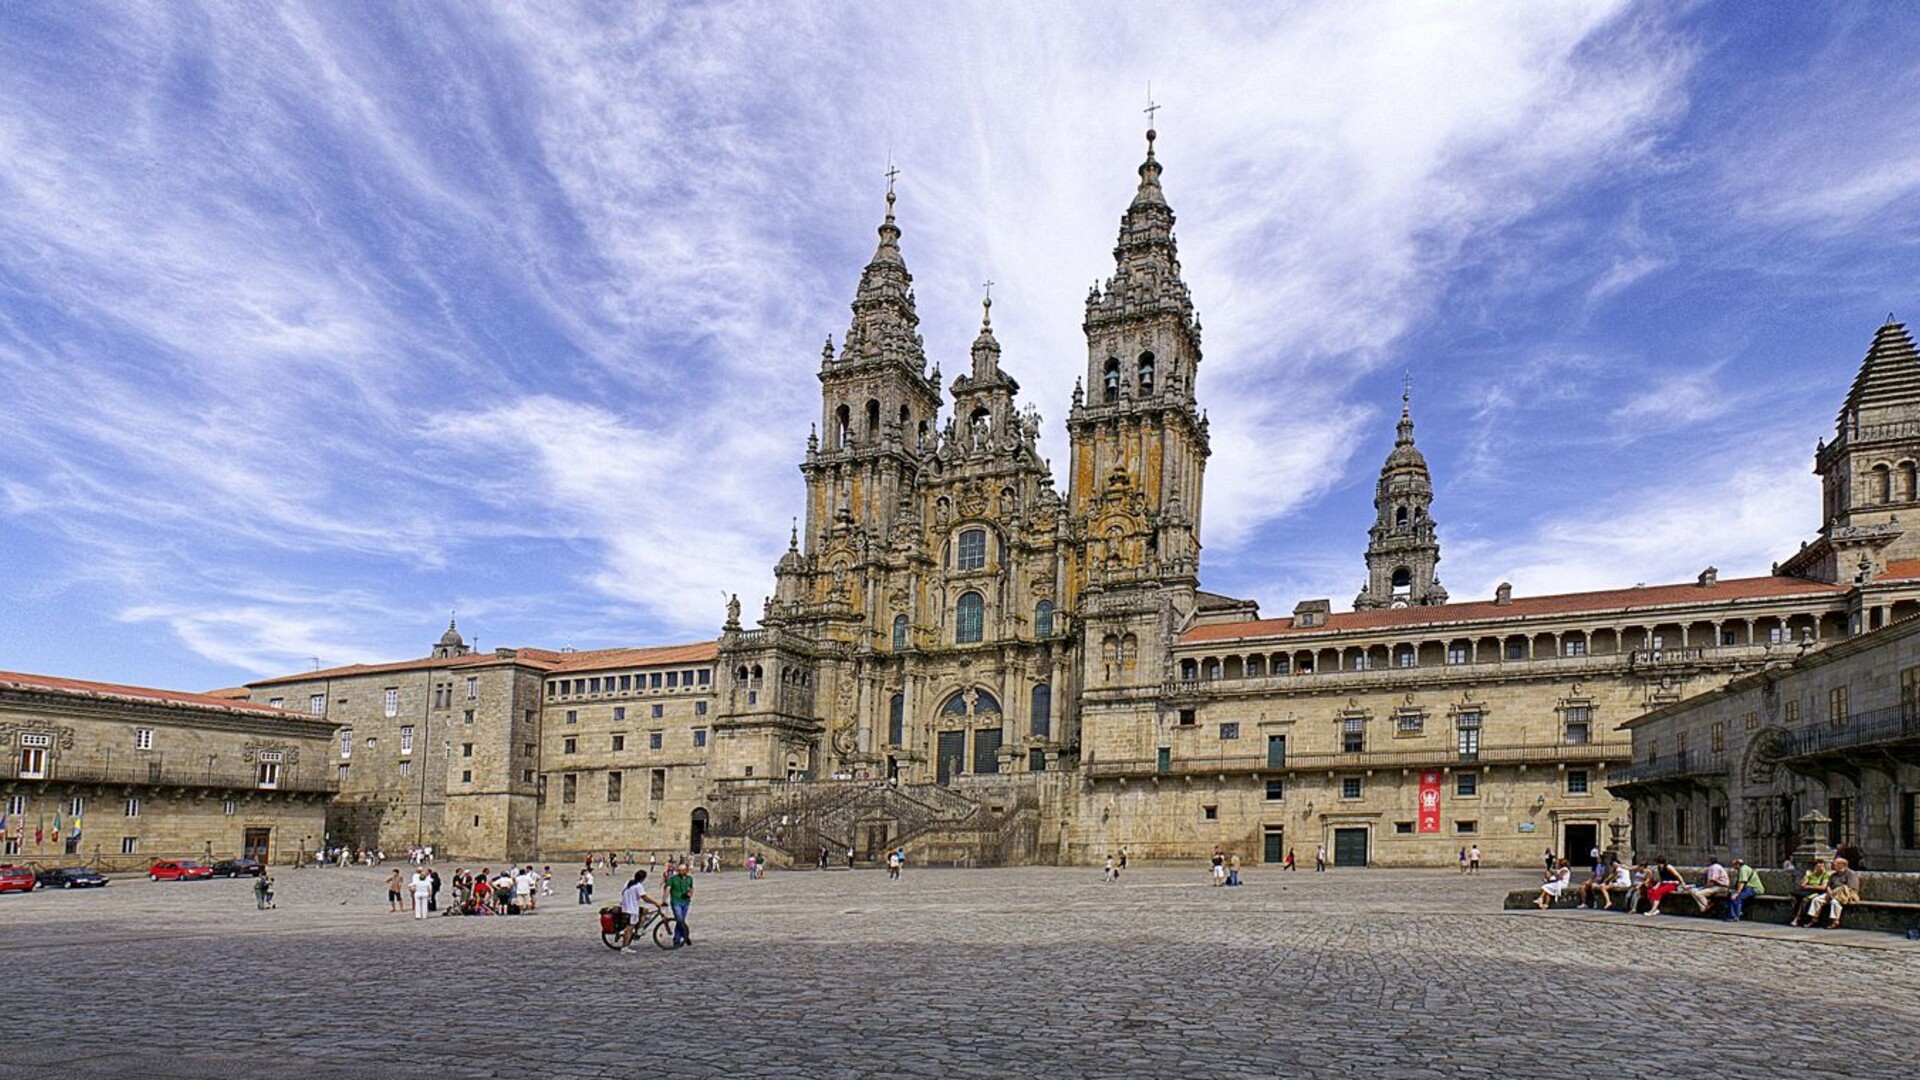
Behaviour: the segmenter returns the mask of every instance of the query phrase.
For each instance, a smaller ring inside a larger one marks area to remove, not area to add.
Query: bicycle
[[[644,913],[639,924],[633,931],[633,940],[650,932],[655,945],[662,950],[670,950],[677,947],[677,924],[665,908],[655,908]],[[628,917],[617,907],[607,907],[599,911],[602,943],[616,951],[623,947],[622,940]]]

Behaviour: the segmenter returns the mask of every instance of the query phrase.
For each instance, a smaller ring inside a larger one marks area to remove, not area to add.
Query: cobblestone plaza
[[[14,1018],[0,1075],[258,1077],[399,1075],[552,1077],[633,1075],[844,1076],[1545,1076],[1550,1074],[1910,1077],[1920,1044],[1920,946],[1890,936],[1568,912],[1501,912],[1502,896],[1534,876],[1509,870],[1469,879],[1437,871],[1260,872],[1239,889],[1209,888],[1201,870],[1133,869],[1109,886],[1096,870],[911,870],[897,883],[877,871],[699,875],[691,923],[697,946],[676,952],[609,953],[568,887],[528,918],[415,920],[386,912],[383,869],[282,871],[277,911],[256,912],[247,880],[173,884],[121,879],[105,890],[0,897],[0,951],[9,969]]]

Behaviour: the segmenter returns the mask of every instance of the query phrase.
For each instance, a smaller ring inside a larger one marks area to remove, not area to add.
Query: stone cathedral
[[[1682,837],[1646,836],[1615,789],[1639,784],[1624,721],[1920,611],[1920,508],[1920,364],[1905,328],[1888,320],[1854,378],[1836,440],[1815,450],[1826,493],[1818,538],[1763,577],[1723,578],[1710,566],[1689,582],[1574,594],[1451,598],[1439,579],[1443,512],[1406,397],[1383,458],[1352,611],[1307,598],[1284,617],[1262,617],[1257,602],[1201,591],[1201,521],[1209,426],[1196,395],[1203,337],[1179,260],[1153,132],[1122,218],[1111,273],[1085,300],[1086,365],[1065,417],[1070,453],[1064,493],[1035,447],[1042,421],[1015,376],[1047,361],[1001,347],[985,300],[978,334],[950,382],[924,348],[891,187],[875,251],[859,277],[845,334],[820,352],[821,411],[799,462],[807,498],[759,617],[748,624],[734,599],[717,640],[600,650],[469,649],[453,626],[423,659],[302,673],[250,684],[245,697],[333,725],[331,839],[400,846],[425,840],[460,856],[560,861],[590,850],[756,852],[780,862],[811,862],[822,849],[873,859],[898,846],[923,861],[971,864],[1203,858],[1217,845],[1255,864],[1324,851],[1335,865],[1451,865],[1459,848],[1477,844],[1492,862],[1537,864],[1543,848],[1575,856],[1667,842],[1755,851],[1784,841],[1785,813],[1743,816],[1722,805],[1664,821]],[[1830,364],[1813,372],[1842,392],[1849,370]]]

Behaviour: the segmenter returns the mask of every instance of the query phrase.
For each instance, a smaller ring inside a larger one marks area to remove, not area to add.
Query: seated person
[[[1593,865],[1589,879],[1581,884],[1579,892],[1579,901],[1581,907],[1593,907],[1597,898],[1603,894],[1603,889],[1612,876],[1612,866],[1607,860],[1603,859]]]
[[[1792,890],[1792,895],[1795,899],[1795,907],[1789,926],[1801,927],[1812,897],[1824,895],[1831,873],[1825,861],[1816,859],[1802,877],[1799,883]]]
[[[1629,873],[1629,883],[1624,905],[1624,910],[1628,913],[1634,913],[1652,883],[1652,875],[1646,864],[1636,864]]]
[[[1713,857],[1706,868],[1701,885],[1688,887],[1688,891],[1703,913],[1708,911],[1714,899],[1724,898],[1730,894],[1730,878],[1727,871],[1717,858]]]
[[[1599,884],[1597,891],[1600,899],[1599,908],[1603,910],[1611,908],[1612,889],[1631,890],[1634,884],[1631,872],[1623,863],[1609,863],[1610,876]]]
[[[1823,892],[1810,898],[1808,904],[1808,915],[1809,925],[1821,926],[1820,920],[1823,910],[1829,914],[1829,920],[1823,925],[1830,930],[1839,928],[1843,906],[1859,902],[1859,873],[1850,868],[1848,860],[1837,856],[1833,861],[1833,869]]]
[[[1686,887],[1684,880],[1680,873],[1663,858],[1657,858],[1655,866],[1651,874],[1652,883],[1648,887],[1645,894],[1650,906],[1645,914],[1650,917],[1661,914],[1660,905],[1667,896]]]
[[[1544,911],[1552,905],[1571,884],[1572,871],[1566,859],[1559,859],[1555,867],[1550,871],[1542,885],[1540,896],[1534,905]]]

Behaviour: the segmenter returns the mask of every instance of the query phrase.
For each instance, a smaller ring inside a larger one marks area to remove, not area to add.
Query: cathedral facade
[[[948,862],[1093,862],[1126,848],[1136,858],[1189,859],[1222,846],[1255,863],[1325,853],[1341,865],[1449,865],[1470,844],[1494,862],[1535,862],[1545,849],[1577,856],[1633,843],[1630,813],[1609,785],[1631,755],[1621,724],[1637,715],[1920,610],[1920,546],[1898,522],[1919,508],[1920,427],[1862,420],[1816,454],[1826,493],[1820,538],[1765,577],[1723,580],[1710,567],[1689,583],[1578,594],[1452,599],[1440,582],[1434,486],[1407,400],[1378,478],[1361,588],[1349,612],[1309,599],[1284,618],[1261,618],[1257,603],[1201,591],[1201,515],[1209,433],[1196,391],[1203,346],[1150,133],[1134,194],[1121,217],[1112,273],[1085,300],[1086,366],[1066,416],[1070,453],[1064,494],[1036,447],[1041,417],[1019,398],[1019,350],[1003,356],[987,299],[970,353],[950,383],[925,353],[892,192],[844,334],[820,354],[821,412],[800,458],[806,508],[775,568],[775,589],[750,625],[735,598],[715,640],[654,648],[470,653],[454,628],[424,659],[262,680],[248,695],[332,722],[340,734],[336,839],[400,846],[422,840],[471,857],[564,859],[589,850],[753,850],[777,860],[810,861],[819,847],[871,856],[899,846]],[[1920,401],[1920,369],[1908,382],[1898,326],[1879,335],[1847,406],[1854,416]]]

